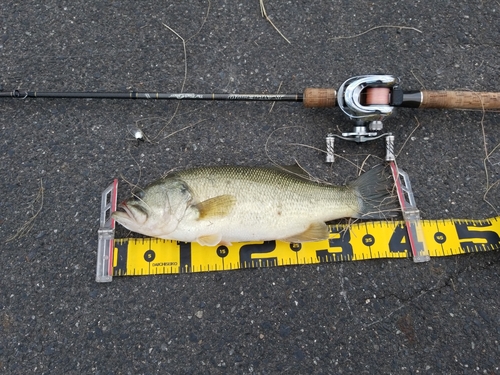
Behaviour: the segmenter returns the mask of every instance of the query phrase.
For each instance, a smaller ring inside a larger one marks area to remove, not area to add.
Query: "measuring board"
[[[350,225],[330,225],[330,236],[328,240],[298,244],[278,241],[236,243],[229,246],[202,246],[196,243],[185,243],[154,238],[130,239],[114,239],[112,276],[152,275],[231,270],[248,268],[327,263],[343,261],[353,261],[383,258],[410,258],[411,252],[404,222],[383,222],[369,222]],[[500,249],[500,216],[485,220],[441,220],[437,221],[422,220],[425,241],[431,257],[447,256]]]
[[[101,228],[99,232],[98,268],[96,280],[100,282],[111,281],[113,276],[125,276],[173,274],[231,270],[250,268],[330,263],[334,262],[389,258],[412,258],[412,253],[405,221],[374,221],[349,224],[329,225],[329,239],[323,241],[300,243],[292,243],[275,241],[235,243],[231,245],[202,246],[197,243],[189,243],[153,238],[112,239],[111,230],[114,234],[114,223],[109,214],[101,214]],[[419,241],[425,243],[431,257],[437,257],[488,251],[500,250],[500,216],[484,220],[420,220],[421,229]],[[113,185],[103,193],[103,207],[108,211],[116,210],[116,198],[104,198],[104,194],[110,195]]]

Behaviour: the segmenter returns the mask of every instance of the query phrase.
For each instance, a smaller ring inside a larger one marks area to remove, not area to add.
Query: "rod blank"
[[[305,107],[332,107],[336,105],[336,91],[333,89],[307,88],[303,94],[298,93],[294,94],[230,94],[216,93],[206,94],[184,93],[137,92],[133,91],[129,92],[48,92],[26,91],[15,90],[10,92],[0,92],[0,97],[29,98],[57,98],[62,99],[69,98],[92,99],[119,99],[172,100],[193,100],[252,101],[273,101],[304,102]]]
[[[139,92],[134,91],[128,92],[45,92],[16,90],[9,92],[0,92],[0,97],[27,98],[57,98],[62,99],[69,98],[92,99],[131,99],[154,100],[191,100],[246,101],[275,101],[302,102],[306,108],[316,108],[333,107],[337,105],[337,95],[336,90],[328,88],[306,88],[303,94],[235,94],[215,93],[207,94],[185,93]],[[478,109],[490,110],[500,109],[500,92],[441,91],[406,91],[401,93],[402,97],[401,102],[390,104],[400,107],[437,108]],[[365,90],[376,90],[380,88],[368,88]]]
[[[137,92],[133,91],[129,92],[48,92],[26,91],[15,90],[11,92],[0,92],[0,97],[29,98],[70,98],[93,99],[143,99],[147,100],[154,99],[179,100],[229,100],[252,101],[288,101],[301,102],[303,98],[303,94],[216,94],[172,93],[148,92]]]

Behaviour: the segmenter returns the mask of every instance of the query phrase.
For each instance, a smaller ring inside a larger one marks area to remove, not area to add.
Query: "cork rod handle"
[[[480,92],[458,91],[422,91],[422,101],[419,108],[444,108],[467,109],[486,109],[484,110],[500,109],[500,93],[492,92]]]
[[[336,90],[332,89],[318,88],[305,88],[303,95],[303,102],[305,107],[308,108],[334,107],[336,104]]]

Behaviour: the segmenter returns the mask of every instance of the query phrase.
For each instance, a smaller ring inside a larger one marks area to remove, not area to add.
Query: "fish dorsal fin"
[[[286,172],[305,179],[310,179],[310,174],[305,170],[297,163],[290,165],[282,165],[271,167],[279,171]]]
[[[198,243],[203,246],[214,246],[220,243],[221,241],[221,234],[214,234],[210,235],[206,235],[198,237],[197,240]]]
[[[222,217],[226,216],[230,213],[236,202],[236,197],[232,195],[221,195],[211,198],[210,198],[195,205],[195,206],[199,212],[199,216],[198,219],[206,219],[216,217]]]
[[[303,242],[318,241],[328,239],[329,235],[329,230],[327,225],[323,222],[312,222],[309,226],[304,232],[282,239],[283,241],[288,242],[295,242],[299,243]]]

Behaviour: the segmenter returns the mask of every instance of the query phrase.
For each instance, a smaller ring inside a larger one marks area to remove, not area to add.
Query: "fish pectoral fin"
[[[195,206],[199,212],[199,215],[198,219],[205,219],[217,217],[222,217],[226,216],[230,213],[236,202],[236,197],[232,195],[221,195],[206,200],[199,203],[195,205]]]
[[[206,235],[198,237],[196,241],[201,245],[204,246],[213,246],[218,245],[221,241],[222,236],[219,234],[213,234],[211,235]]]
[[[329,230],[327,225],[323,222],[315,222],[310,224],[310,226],[303,232],[293,236],[282,239],[282,241],[299,243],[304,242],[319,241],[328,239],[329,235]]]

